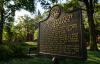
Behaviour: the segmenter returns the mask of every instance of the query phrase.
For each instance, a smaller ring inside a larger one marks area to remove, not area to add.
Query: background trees
[[[16,26],[12,26],[14,27],[13,31],[18,34],[15,34],[16,38],[15,36],[15,39],[20,40],[18,39],[25,41],[29,41],[27,40],[32,41],[34,40],[34,35],[35,27],[35,23],[34,19],[31,18],[25,15],[26,16],[23,16],[19,17],[19,22]]]
[[[35,8],[34,4],[35,4],[34,0],[0,0],[0,6],[1,4],[0,8],[1,10],[0,11],[1,15],[0,13],[1,17],[0,24],[0,43],[2,43],[2,38],[3,30],[4,22],[8,22],[7,23],[7,30],[10,38],[11,30],[11,24],[10,23],[14,21],[15,11],[18,10],[22,9],[22,8],[27,10],[31,12],[34,12]],[[6,21],[6,20],[7,20],[8,21]],[[9,20],[10,20],[10,21],[9,22]],[[9,38],[9,40],[10,40],[10,39]]]
[[[86,8],[88,19],[89,26],[90,38],[90,44],[91,42],[90,46],[90,50],[98,50],[97,45],[96,38],[96,34],[94,33],[96,33],[94,21],[94,13],[95,5],[97,2],[97,0],[83,0],[84,4],[85,2]]]

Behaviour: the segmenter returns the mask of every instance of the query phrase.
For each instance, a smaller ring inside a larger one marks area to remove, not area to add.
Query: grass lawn
[[[22,58],[18,59],[20,58],[14,59],[12,59],[8,61],[1,61],[0,64],[52,64],[51,58],[52,60],[52,58],[44,56],[34,56],[30,58]],[[88,57],[87,61],[84,62],[82,61],[70,59],[67,59],[61,60],[60,64],[100,64],[100,51],[96,52],[88,51]]]
[[[25,42],[26,44],[31,45],[37,45],[37,42]]]

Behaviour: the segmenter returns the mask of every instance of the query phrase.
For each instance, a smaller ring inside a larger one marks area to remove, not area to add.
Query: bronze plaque
[[[82,14],[81,9],[76,9],[72,11],[68,12],[70,13],[65,12],[61,6],[55,5],[57,6],[54,6],[51,8],[50,13],[47,19],[42,22],[39,23],[39,44],[38,42],[39,48],[39,53],[46,54],[54,55],[63,56],[69,57],[80,58],[86,58],[86,43],[84,42],[83,33],[82,17]]]

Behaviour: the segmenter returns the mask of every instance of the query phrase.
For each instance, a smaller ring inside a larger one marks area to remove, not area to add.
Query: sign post
[[[53,64],[61,64],[59,62],[59,58],[57,57],[53,57],[52,60]]]
[[[48,55],[59,56],[63,56],[69,58],[76,58],[84,60],[87,58],[86,41],[85,43],[84,39],[84,33],[82,21],[82,11],[80,9],[76,9],[69,12],[65,12],[61,6],[57,5],[56,5],[52,7],[50,11],[50,13],[47,19],[42,22],[40,22],[39,27],[39,40],[38,45],[39,49],[39,53]],[[54,61],[53,62],[57,64],[58,60],[57,61],[56,57],[54,57]]]

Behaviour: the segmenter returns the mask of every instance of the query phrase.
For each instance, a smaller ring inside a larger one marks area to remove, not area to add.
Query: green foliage
[[[34,36],[34,40],[37,40],[38,38],[38,31],[40,30],[36,29],[38,30],[35,30]]]
[[[12,57],[13,51],[8,45],[0,45],[0,60],[6,60]]]
[[[68,11],[72,10],[76,8],[80,8],[81,7],[78,1],[77,0],[73,0],[69,2],[64,4],[61,4],[63,7],[65,11],[70,12]]]
[[[2,30],[3,30],[3,27],[6,27],[6,32],[8,33],[6,35],[8,38],[4,37],[7,40],[10,42],[11,39],[11,40],[13,35],[12,35],[12,26],[13,26],[13,22],[14,22],[14,16],[15,16],[15,12],[16,10],[24,9],[32,13],[35,11],[35,0],[0,0],[0,4],[2,5],[0,6],[0,13],[1,13],[1,9],[4,9],[2,10],[3,13],[2,13],[2,18],[4,18],[4,19],[0,19],[0,21],[1,23],[0,24],[2,24],[3,26],[0,26],[1,29],[2,29],[0,32],[1,32],[1,34],[3,34],[3,31]],[[2,35],[0,35],[0,37],[2,37]],[[2,38],[0,38],[2,40]],[[2,21],[2,22],[1,21]]]
[[[26,52],[27,54],[26,49],[26,48],[20,45],[16,45],[12,44],[14,45],[10,44],[2,44],[4,45],[0,45],[0,60],[6,60],[10,59],[14,57],[15,58],[19,58],[26,57]]]
[[[36,24],[35,20],[25,15],[26,16],[23,16],[19,17],[19,23],[15,26],[13,26],[13,30],[12,30],[14,34],[13,35],[14,40],[15,38],[15,41],[26,41],[27,37],[27,35],[31,33],[33,36],[35,28],[35,22]]]
[[[34,12],[35,8],[35,0],[15,0],[17,1],[13,0],[15,1],[15,4],[18,9],[21,8],[22,8],[31,12]]]
[[[13,51],[13,57],[17,57],[20,58],[26,56],[26,48],[23,47],[19,45],[11,45],[10,47]]]

